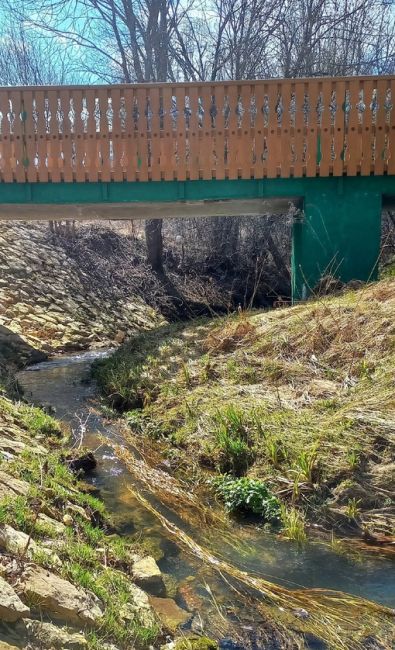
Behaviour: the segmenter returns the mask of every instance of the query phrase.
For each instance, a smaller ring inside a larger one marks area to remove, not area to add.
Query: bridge
[[[380,244],[381,213],[383,206],[395,205],[395,76],[323,78],[202,83],[166,83],[101,86],[0,87],[0,219],[31,219],[154,218],[176,216],[213,216],[286,211],[291,204],[295,207],[292,258],[292,290],[294,299],[303,299],[312,291],[322,274],[330,272],[346,281],[357,279],[366,280],[376,278]]]

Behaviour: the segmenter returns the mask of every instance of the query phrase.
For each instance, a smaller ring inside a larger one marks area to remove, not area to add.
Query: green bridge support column
[[[380,247],[382,195],[378,187],[371,187],[370,178],[345,178],[318,178],[306,185],[304,196],[304,215],[295,221],[293,228],[292,257],[292,296],[295,301],[302,300],[312,293],[320,278],[328,273],[345,282],[355,279],[365,281],[377,278],[377,272]]]

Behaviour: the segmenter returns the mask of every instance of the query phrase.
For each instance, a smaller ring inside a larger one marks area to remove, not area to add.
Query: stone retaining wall
[[[100,266],[92,265],[88,274],[70,254],[70,242],[65,246],[61,238],[54,236],[46,223],[7,222],[0,224],[0,324],[9,331],[22,336],[25,341],[35,348],[48,352],[87,348],[102,345],[106,346],[121,342],[124,338],[138,329],[151,327],[161,321],[161,317],[138,296],[131,294],[125,279],[124,287],[118,273],[114,279],[114,291],[109,287],[108,278],[106,283],[102,283]],[[111,263],[118,264],[116,258]],[[0,347],[2,342],[0,331]]]

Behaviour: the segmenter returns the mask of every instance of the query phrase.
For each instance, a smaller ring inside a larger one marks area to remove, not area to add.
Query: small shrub
[[[234,479],[228,476],[224,476],[214,480],[215,490],[224,502],[227,510],[231,512],[242,512],[251,513],[262,516],[266,522],[274,522],[279,519],[280,509],[280,503],[276,496],[272,494],[266,484],[262,480],[245,477]]]

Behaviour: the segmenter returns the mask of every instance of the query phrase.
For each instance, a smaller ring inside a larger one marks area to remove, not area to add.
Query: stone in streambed
[[[84,473],[88,473],[94,470],[97,466],[97,462],[92,452],[88,452],[76,458],[67,458],[68,465],[71,471],[78,473],[80,472]]]
[[[11,586],[0,576],[0,621],[13,623],[21,618],[30,614],[30,609],[24,604]]]
[[[141,557],[135,556],[133,563],[132,573],[135,583],[147,591],[154,595],[163,595],[167,592],[165,586],[161,572],[155,560],[152,556]]]
[[[185,624],[191,617],[190,613],[180,608],[172,598],[161,598],[154,596],[149,596],[149,601],[152,607],[165,628],[170,632],[174,633],[177,629],[179,627]]]

